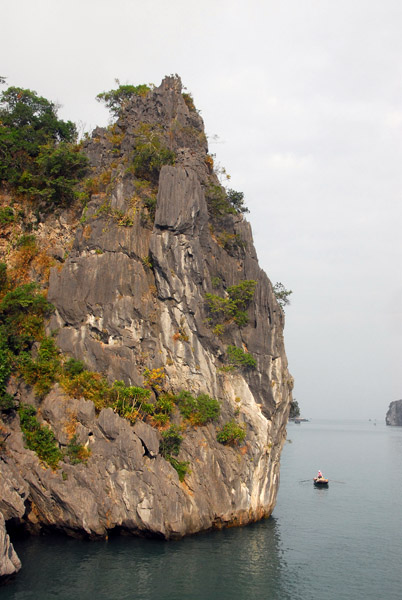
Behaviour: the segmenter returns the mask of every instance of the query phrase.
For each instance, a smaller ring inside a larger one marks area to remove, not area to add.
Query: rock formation
[[[21,563],[11,543],[8,535],[6,531],[5,523],[3,515],[0,512],[0,579],[4,579],[13,575],[19,571],[21,567]]]
[[[76,442],[88,450],[88,460],[80,462],[62,461],[57,469],[47,468],[34,452],[25,447],[17,412],[9,412],[4,422],[7,429],[7,451],[0,456],[0,484],[4,487],[0,503],[5,519],[16,519],[31,530],[58,529],[72,535],[105,536],[114,528],[171,539],[216,527],[245,524],[271,515],[278,490],[280,453],[285,440],[293,380],[289,374],[283,340],[284,314],[273,293],[271,283],[258,264],[250,228],[241,211],[232,209],[212,167],[201,117],[183,95],[179,77],[169,77],[144,97],[135,95],[123,106],[116,124],[108,129],[96,129],[84,145],[91,167],[91,198],[83,212],[68,257],[51,271],[47,299],[56,307],[47,330],[56,334],[57,345],[65,355],[85,362],[87,368],[104,374],[110,382],[121,379],[126,385],[148,387],[153,402],[162,391],[175,395],[184,390],[194,395],[207,394],[220,402],[220,418],[195,427],[175,409],[170,421],[182,427],[183,439],[178,459],[188,466],[184,481],[160,452],[163,427],[157,427],[150,417],[131,423],[108,406],[97,411],[93,403],[79,396],[71,398],[57,383],[41,401],[20,380],[10,380],[9,391],[17,402],[36,405],[39,420],[51,428],[61,449],[67,447],[73,430]],[[227,423],[237,423],[246,433],[243,444],[219,444],[217,432]],[[166,163],[157,167],[148,159],[146,184],[136,156],[153,150],[165,151]],[[230,348],[250,362],[230,360]],[[247,301],[238,298],[246,289]],[[59,260],[66,248],[57,250]]]
[[[390,403],[389,408],[386,415],[386,425],[393,426],[402,426],[402,400],[398,400]]]
[[[20,474],[16,465],[9,452],[5,453],[1,452],[0,455],[0,580],[5,579],[19,571],[21,567],[20,561],[7,534],[5,521],[22,519],[25,513],[25,507],[24,502],[27,497],[29,487]],[[11,431],[7,431],[8,438]]]

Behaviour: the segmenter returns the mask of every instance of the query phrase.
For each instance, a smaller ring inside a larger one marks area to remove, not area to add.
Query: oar
[[[328,483],[329,482],[333,483],[346,484],[346,482],[334,480],[332,479],[328,479]],[[315,478],[309,478],[311,479],[299,480],[299,483],[310,482]]]

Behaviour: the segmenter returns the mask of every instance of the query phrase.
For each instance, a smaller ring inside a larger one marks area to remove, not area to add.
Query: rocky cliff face
[[[386,415],[386,425],[393,426],[402,426],[402,400],[398,400],[390,403],[389,408]]]
[[[87,463],[63,464],[56,471],[45,467],[34,452],[25,448],[17,414],[7,418],[7,452],[0,461],[3,515],[23,522],[33,530],[55,527],[73,535],[105,536],[113,528],[170,538],[216,527],[245,524],[272,514],[279,482],[279,458],[285,438],[293,381],[288,371],[283,339],[284,315],[275,298],[270,281],[258,265],[250,227],[239,211],[230,206],[211,165],[201,117],[182,95],[180,78],[168,77],[145,97],[135,96],[126,104],[113,128],[96,130],[84,146],[92,166],[91,195],[66,261],[51,271],[48,298],[56,308],[47,329],[56,333],[57,344],[66,355],[85,361],[86,366],[126,385],[149,387],[154,402],[161,392],[207,394],[220,402],[220,418],[203,426],[192,426],[176,409],[170,419],[182,428],[183,440],[178,458],[189,466],[183,481],[160,452],[162,429],[148,418],[131,423],[109,408],[96,411],[93,403],[80,397],[70,398],[57,384],[41,402],[26,385],[14,381],[9,387],[15,399],[36,404],[40,420],[51,427],[61,447],[67,446],[73,428],[77,441],[91,451]],[[246,433],[243,443],[225,444],[217,442],[217,431],[228,422],[237,423]],[[167,159],[155,167],[148,155],[156,150]],[[146,177],[138,155],[148,156]],[[238,300],[244,285],[248,293],[247,300]],[[238,360],[230,359],[230,348],[236,348]],[[242,363],[243,356],[253,357],[253,364]]]
[[[4,516],[0,513],[0,579],[4,580],[18,572],[21,567],[21,563],[10,541],[10,539],[6,531]]]

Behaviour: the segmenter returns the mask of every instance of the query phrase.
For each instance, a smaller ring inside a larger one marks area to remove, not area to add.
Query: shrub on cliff
[[[7,267],[6,263],[2,262],[0,262],[0,294],[5,290],[8,282],[7,271]]]
[[[67,445],[65,454],[73,465],[81,463],[86,463],[91,453],[90,449],[81,444],[78,443],[76,434],[74,434],[70,440],[69,444]]]
[[[66,203],[74,198],[76,185],[84,176],[87,171],[87,159],[79,150],[78,145],[62,143],[55,146],[52,142],[42,146],[31,169],[23,172],[19,180],[18,191],[36,200],[44,200],[47,204],[58,203]]]
[[[140,96],[145,97],[151,89],[153,85],[141,84],[136,86],[129,84],[121,85],[118,79],[114,80],[118,84],[118,88],[110,90],[106,92],[99,93],[96,97],[98,102],[103,102],[110,111],[114,117],[118,117],[122,109],[133,96]]]
[[[93,372],[87,370],[83,370],[75,375],[63,374],[60,378],[60,383],[63,388],[70,396],[78,398],[82,397],[93,402],[97,410],[99,411],[106,407],[111,405],[111,387],[106,380],[101,374]]]
[[[11,357],[6,338],[3,332],[0,327],[0,411],[6,411],[14,407],[14,403],[13,399],[6,391],[7,384],[9,377],[11,373]]]
[[[192,425],[204,425],[211,421],[216,420],[220,413],[220,406],[217,400],[204,393],[199,395],[195,398],[188,391],[182,391],[178,396],[177,401],[180,412],[185,419],[189,420]]]
[[[66,203],[74,197],[74,186],[83,176],[86,170],[87,160],[75,144],[77,133],[75,125],[70,121],[64,121],[58,118],[56,105],[31,90],[17,87],[10,87],[0,95],[0,180],[9,183],[20,193],[35,199],[53,203]]]
[[[17,355],[22,351],[29,349],[34,341],[42,335],[43,331],[43,318],[52,310],[52,306],[39,291],[35,283],[21,285],[7,292],[0,301],[0,327],[7,341],[8,347],[13,354]]]
[[[180,432],[180,428],[176,425],[171,425],[168,429],[163,432],[159,450],[161,455],[171,464],[178,474],[180,481],[183,481],[186,474],[189,473],[189,461],[179,461],[173,457],[179,454],[181,444],[183,440],[183,437]]]
[[[36,417],[36,410],[33,406],[27,405],[21,405],[18,411],[20,418],[20,423],[27,447],[35,452],[41,460],[54,469],[56,468],[63,455],[59,448],[54,435],[49,427],[40,424]]]
[[[234,420],[232,420],[224,424],[224,425],[217,433],[217,441],[223,444],[232,445],[236,445],[240,444],[244,441],[246,434],[245,426],[238,425]]]
[[[12,223],[16,221],[16,217],[13,209],[9,206],[5,206],[5,207],[0,208],[0,225],[6,225]]]
[[[147,401],[151,395],[151,391],[137,386],[126,386],[123,381],[115,381],[111,389],[111,398],[113,405],[113,407],[120,416],[124,417],[133,422],[140,416],[140,412],[144,404],[148,404]]]
[[[227,349],[228,360],[230,365],[232,365],[235,369],[236,367],[251,368],[256,368],[257,363],[255,358],[249,352],[244,352],[241,348],[231,345],[229,345]]]
[[[244,203],[244,193],[231,189],[225,189],[222,185],[210,184],[206,189],[206,198],[209,211],[212,216],[219,219],[228,214],[237,214],[249,212],[249,210]]]
[[[75,358],[69,358],[65,363],[63,369],[64,373],[69,376],[73,377],[80,374],[81,373],[85,370],[85,365],[83,361],[74,359]]]
[[[53,339],[46,336],[40,344],[37,357],[33,359],[30,354],[24,352],[21,354],[18,362],[20,371],[26,383],[33,386],[36,394],[40,397],[44,397],[50,390],[59,375],[61,368],[61,363],[60,354]]]
[[[165,165],[174,165],[176,156],[174,152],[168,148],[163,138],[161,128],[142,123],[135,132],[135,137],[134,148],[130,170],[132,171],[134,175],[140,179],[148,181],[154,184],[158,184],[160,169]]]
[[[276,298],[278,303],[281,307],[282,309],[286,306],[290,304],[290,301],[289,296],[293,293],[292,290],[287,290],[284,285],[280,282],[277,282],[273,287],[273,292]]]
[[[245,206],[244,201],[244,193],[231,189],[227,189],[227,198],[230,204],[235,210],[238,213],[248,213],[249,209]]]
[[[35,283],[13,287],[13,281],[9,279],[5,263],[0,263],[0,410],[8,410],[14,406],[14,400],[6,391],[7,382],[12,372],[22,360],[22,356],[33,362],[28,352],[36,340],[42,339],[44,335],[43,326],[44,317],[52,310],[52,306],[39,291]]]
[[[205,297],[207,306],[210,313],[217,320],[223,319],[228,322],[234,321],[240,327],[246,326],[248,322],[248,316],[246,311],[254,295],[257,282],[254,280],[245,280],[237,284],[226,289],[227,297],[223,298],[215,294],[207,293]]]
[[[159,450],[161,455],[166,458],[170,455],[177,456],[179,452],[183,437],[180,432],[180,428],[176,425],[171,425],[166,431],[162,432],[162,439],[160,443],[160,448]]]

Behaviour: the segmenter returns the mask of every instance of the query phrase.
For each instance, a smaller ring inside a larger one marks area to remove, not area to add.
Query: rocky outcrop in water
[[[11,543],[8,535],[6,531],[4,516],[0,513],[0,580],[4,580],[18,572],[21,567],[21,563]]]
[[[72,535],[106,536],[113,528],[171,539],[216,527],[245,524],[272,514],[278,488],[280,453],[285,440],[293,380],[289,374],[283,340],[284,315],[275,298],[270,281],[258,264],[249,225],[239,210],[227,210],[227,199],[212,168],[201,117],[182,95],[180,78],[168,77],[145,97],[135,96],[122,109],[120,118],[111,129],[96,129],[84,146],[92,167],[91,199],[85,208],[67,259],[51,271],[48,298],[56,308],[47,329],[55,333],[58,346],[66,355],[83,360],[88,368],[131,386],[148,386],[154,402],[161,390],[175,395],[184,390],[194,395],[207,394],[220,402],[220,418],[203,426],[191,426],[176,408],[170,420],[182,428],[184,438],[177,458],[188,466],[184,481],[160,452],[161,430],[150,418],[131,423],[108,407],[96,412],[94,404],[78,395],[72,399],[57,384],[43,400],[36,398],[29,387],[13,380],[8,389],[17,401],[36,405],[39,420],[51,428],[61,448],[66,448],[72,437],[88,451],[88,459],[77,464],[65,459],[57,469],[46,468],[35,453],[25,447],[17,412],[7,414],[7,451],[0,459],[1,482],[7,482],[2,508],[5,519],[17,519],[31,530],[58,529]],[[175,158],[158,167],[156,175],[148,161],[148,178],[145,184],[135,157],[153,147],[168,149]],[[217,441],[217,431],[229,422],[237,423],[246,433],[244,443],[229,445]],[[235,296],[248,281],[248,299],[242,303]],[[248,357],[248,364],[230,360],[230,348],[235,348],[238,357]],[[150,383],[149,373],[163,373],[157,386]],[[222,306],[214,311],[209,297]]]
[[[402,426],[402,400],[398,400],[390,403],[389,408],[386,415],[386,425],[393,426]]]
[[[6,521],[21,519],[25,513],[25,508],[24,501],[28,494],[28,486],[24,481],[19,472],[17,466],[13,460],[8,460],[3,454],[0,458],[0,579],[3,580],[19,571],[21,567],[21,563],[11,543],[8,535],[6,531]],[[7,439],[9,439],[11,432],[7,430]]]

